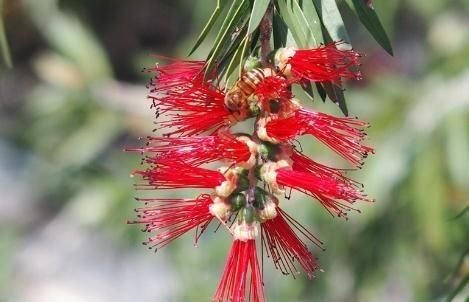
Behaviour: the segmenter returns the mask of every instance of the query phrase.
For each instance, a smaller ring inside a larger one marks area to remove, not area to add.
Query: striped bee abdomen
[[[257,85],[263,81],[266,77],[274,75],[274,72],[272,68],[257,68],[244,73],[241,77],[236,83],[230,91],[226,94],[225,99],[225,104],[227,108],[233,111],[238,111],[242,108],[248,106],[247,102],[249,97],[251,96],[256,89]]]

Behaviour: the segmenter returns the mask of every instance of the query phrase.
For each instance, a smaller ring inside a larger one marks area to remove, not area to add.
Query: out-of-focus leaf
[[[346,2],[353,11],[355,12],[362,23],[367,29],[379,44],[391,55],[393,55],[393,50],[389,39],[376,13],[374,9],[366,5],[363,0],[346,0]]]
[[[77,65],[87,81],[91,82],[109,78],[112,73],[109,60],[102,46],[92,31],[75,16],[64,13],[58,9],[56,1],[46,1],[24,0],[23,5],[37,27],[48,43],[65,57]]]
[[[251,13],[250,20],[248,26],[248,30],[247,34],[249,35],[254,32],[254,31],[259,25],[261,21],[267,10],[270,0],[254,0],[253,8]]]
[[[327,82],[322,85],[328,97],[336,104],[337,104],[344,115],[347,116],[349,115],[347,106],[345,100],[344,94],[342,89],[339,87],[329,82]]]
[[[445,301],[448,302],[454,301],[453,299],[461,292],[462,292],[465,287],[469,282],[469,276],[465,276],[467,277],[463,278],[456,288],[449,294]]]
[[[469,204],[465,206],[457,215],[452,218],[452,220],[454,220],[462,218],[465,214],[469,212]]]
[[[0,50],[2,59],[5,64],[8,68],[12,68],[12,62],[8,44],[7,41],[4,25],[3,20],[3,0],[0,0]]]
[[[337,6],[336,0],[312,0],[316,7],[318,15],[321,17],[322,21],[330,36],[333,41],[343,41],[351,45],[350,39],[345,26],[340,12]]]
[[[217,0],[217,5],[209,20],[202,31],[199,35],[194,45],[189,54],[190,55],[196,50],[197,50],[200,45],[206,37],[215,23],[217,21],[220,14],[221,13],[228,2],[227,0]]]

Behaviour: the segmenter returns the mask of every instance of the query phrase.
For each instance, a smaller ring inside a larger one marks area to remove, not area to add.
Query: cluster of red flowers
[[[360,79],[360,74],[352,69],[358,65],[359,56],[353,51],[340,51],[334,43],[314,49],[300,50],[289,48],[278,49],[271,66],[247,71],[229,91],[220,87],[215,76],[204,75],[204,62],[172,60],[170,64],[151,68],[156,74],[151,84],[150,96],[154,106],[163,117],[157,123],[157,129],[164,132],[164,137],[149,137],[147,147],[131,149],[143,153],[146,169],[134,171],[143,180],[138,189],[160,189],[198,188],[210,190],[193,199],[137,199],[145,204],[137,209],[138,217],[133,223],[146,225],[144,230],[153,234],[145,244],[158,249],[191,230],[195,231],[196,242],[212,221],[222,224],[232,234],[234,242],[213,301],[264,301],[263,278],[257,255],[257,248],[262,248],[273,261],[275,267],[283,273],[295,276],[300,266],[310,279],[319,267],[315,257],[307,247],[307,242],[322,248],[322,242],[282,209],[276,196],[285,194],[287,187],[315,197],[332,215],[345,216],[355,201],[371,201],[362,191],[361,185],[347,177],[344,170],[325,166],[310,159],[294,147],[292,140],[302,135],[311,135],[347,160],[355,167],[360,166],[365,156],[374,150],[362,143],[367,123],[354,118],[332,116],[303,108],[291,92],[291,86],[307,81],[340,83],[343,78]],[[232,126],[251,117],[254,121],[254,133],[250,135],[229,132]],[[224,166],[214,170],[205,165],[223,161]]]

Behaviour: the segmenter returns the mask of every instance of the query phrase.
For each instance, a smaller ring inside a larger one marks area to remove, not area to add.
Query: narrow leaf
[[[249,16],[249,8],[248,1],[242,0],[235,0],[230,8],[226,18],[215,41],[215,45],[211,51],[208,58],[207,63],[205,70],[206,74],[210,72],[217,63],[220,54],[223,54],[232,43],[232,41],[236,41]]]
[[[349,115],[347,106],[345,100],[344,94],[342,89],[339,87],[329,82],[325,83],[323,83],[323,87],[327,94],[330,99],[336,104],[337,104],[344,115],[347,116]]]
[[[253,8],[251,13],[250,20],[248,26],[248,35],[254,32],[254,31],[259,25],[261,21],[267,10],[270,0],[254,0]]]
[[[366,5],[365,1],[361,0],[346,0],[346,2],[351,9],[355,12],[362,23],[367,29],[379,44],[391,55],[393,55],[393,50],[389,39],[375,11],[372,7]]]
[[[315,86],[318,93],[320,97],[323,102],[323,104],[326,100],[327,94],[323,87],[322,87],[321,83],[316,83]]]
[[[336,0],[313,0],[316,7],[317,11],[323,22],[324,26],[327,30],[330,36],[333,41],[343,41],[351,45],[350,39],[345,26],[340,12],[337,5]]]
[[[317,47],[322,43],[324,43],[324,40],[322,32],[321,24],[321,20],[315,8],[313,1],[309,0],[304,0],[301,4],[302,9],[307,21],[309,25],[309,27],[315,40],[315,44],[311,46],[316,47]]]
[[[286,45],[288,31],[288,27],[287,26],[280,16],[277,11],[274,13],[273,22],[273,36],[274,48],[276,49],[287,46]]]
[[[0,51],[2,59],[5,64],[8,68],[12,68],[12,62],[10,53],[7,41],[5,30],[3,22],[3,0],[0,0]]]
[[[307,48],[307,39],[306,34],[304,31],[304,25],[300,23],[296,16],[294,14],[291,8],[293,4],[291,0],[280,0],[275,3],[277,3],[280,15],[288,27],[298,47],[303,48]]]
[[[217,5],[209,20],[202,31],[199,35],[194,45],[189,54],[190,55],[197,49],[206,37],[207,35],[210,31],[214,24],[217,20],[220,14],[228,2],[227,0],[217,0]]]

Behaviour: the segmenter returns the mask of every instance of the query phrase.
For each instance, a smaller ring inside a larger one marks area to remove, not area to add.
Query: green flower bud
[[[233,211],[237,211],[246,206],[246,199],[245,195],[240,193],[235,193],[237,194],[233,194],[229,197],[229,201],[232,207]]]

